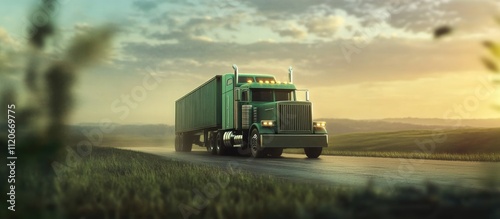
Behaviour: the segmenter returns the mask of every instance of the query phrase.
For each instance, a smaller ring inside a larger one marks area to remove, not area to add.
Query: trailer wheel
[[[269,150],[269,155],[272,157],[276,157],[274,158],[280,157],[281,157],[281,156],[283,152],[283,148],[269,148],[271,149],[267,149]]]
[[[221,155],[228,155],[228,148],[226,148],[223,144],[223,132],[218,132],[216,139],[216,154]]]
[[[308,158],[317,158],[321,155],[322,151],[322,147],[316,147],[314,148],[304,148],[305,154],[306,154]]]
[[[194,140],[192,135],[190,135],[184,134],[186,135],[182,135],[182,141],[180,145],[181,145],[181,151],[186,152],[191,152],[193,143],[193,139]]]
[[[175,148],[176,153],[177,152],[181,151],[180,146],[180,139],[181,139],[179,135],[177,134],[176,133],[175,140],[175,146],[174,144]]]
[[[207,151],[211,154],[217,154],[216,141],[216,134],[214,132],[210,132],[209,137],[209,142],[207,147]]]
[[[266,154],[265,150],[261,148],[260,141],[260,134],[258,130],[259,129],[253,129],[249,137],[250,141],[250,146],[252,157],[256,158],[260,158],[266,156]]]

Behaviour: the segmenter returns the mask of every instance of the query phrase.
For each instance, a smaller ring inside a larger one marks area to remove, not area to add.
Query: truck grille
[[[288,103],[279,103],[278,106],[279,116],[278,127],[278,131],[283,132],[312,132],[312,118],[311,105],[310,103],[306,104]]]
[[[252,119],[251,114],[252,105],[242,105],[242,129],[248,129],[252,123]]]

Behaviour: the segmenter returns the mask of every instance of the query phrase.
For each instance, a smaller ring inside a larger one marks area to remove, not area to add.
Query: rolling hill
[[[386,152],[397,152],[452,153],[464,154],[469,153],[500,153],[500,128],[486,129],[467,129],[445,130],[440,132],[425,130],[415,130],[391,132],[361,133],[353,133],[333,136],[329,136],[330,146],[328,150],[348,151],[363,151]]]
[[[431,126],[435,125],[440,126],[469,127],[488,128],[500,128],[500,119],[465,119],[457,120],[447,119],[425,118],[387,118],[380,121],[389,122],[393,122],[409,124]]]
[[[400,131],[407,130],[423,130],[446,129],[452,129],[452,126],[436,125],[415,124],[411,124],[407,123],[386,121],[380,120],[363,120],[341,119],[317,119],[322,121],[326,121],[327,125],[327,129],[330,135],[335,135],[351,133],[382,132]]]

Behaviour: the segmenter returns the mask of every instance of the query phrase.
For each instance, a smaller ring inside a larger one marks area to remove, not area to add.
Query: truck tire
[[[229,153],[229,152],[228,148],[226,148],[223,142],[223,132],[218,132],[216,139],[216,154],[221,155],[228,155]]]
[[[321,155],[322,151],[322,147],[315,147],[313,148],[304,148],[305,154],[306,154],[308,158],[317,158]]]
[[[282,153],[283,153],[283,149],[281,148],[269,148],[268,150],[269,154],[271,157],[275,157],[276,158],[281,157]]]
[[[251,151],[252,157],[257,158],[265,157],[267,154],[265,150],[261,148],[260,141],[260,134],[258,130],[259,129],[254,128],[251,132],[249,138],[249,143]]]
[[[251,152],[249,146],[247,146],[243,148],[239,148],[235,149],[237,150],[237,155],[244,156],[251,156]]]
[[[209,153],[214,155],[217,154],[216,143],[216,133],[214,132],[210,132],[209,137],[209,141],[207,146],[207,150]]]
[[[190,152],[192,151],[193,139],[194,141],[193,136],[185,134],[186,135],[182,135],[182,143],[180,145],[182,146],[181,151],[186,152]]]
[[[175,142],[174,147],[175,145],[175,150],[176,152],[180,152],[181,151],[180,142],[181,139],[179,135],[177,133],[175,136]]]

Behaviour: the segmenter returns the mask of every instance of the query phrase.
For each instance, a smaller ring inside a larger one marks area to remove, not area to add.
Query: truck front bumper
[[[321,147],[328,147],[328,135],[326,134],[267,134],[261,134],[261,148],[300,148]]]

